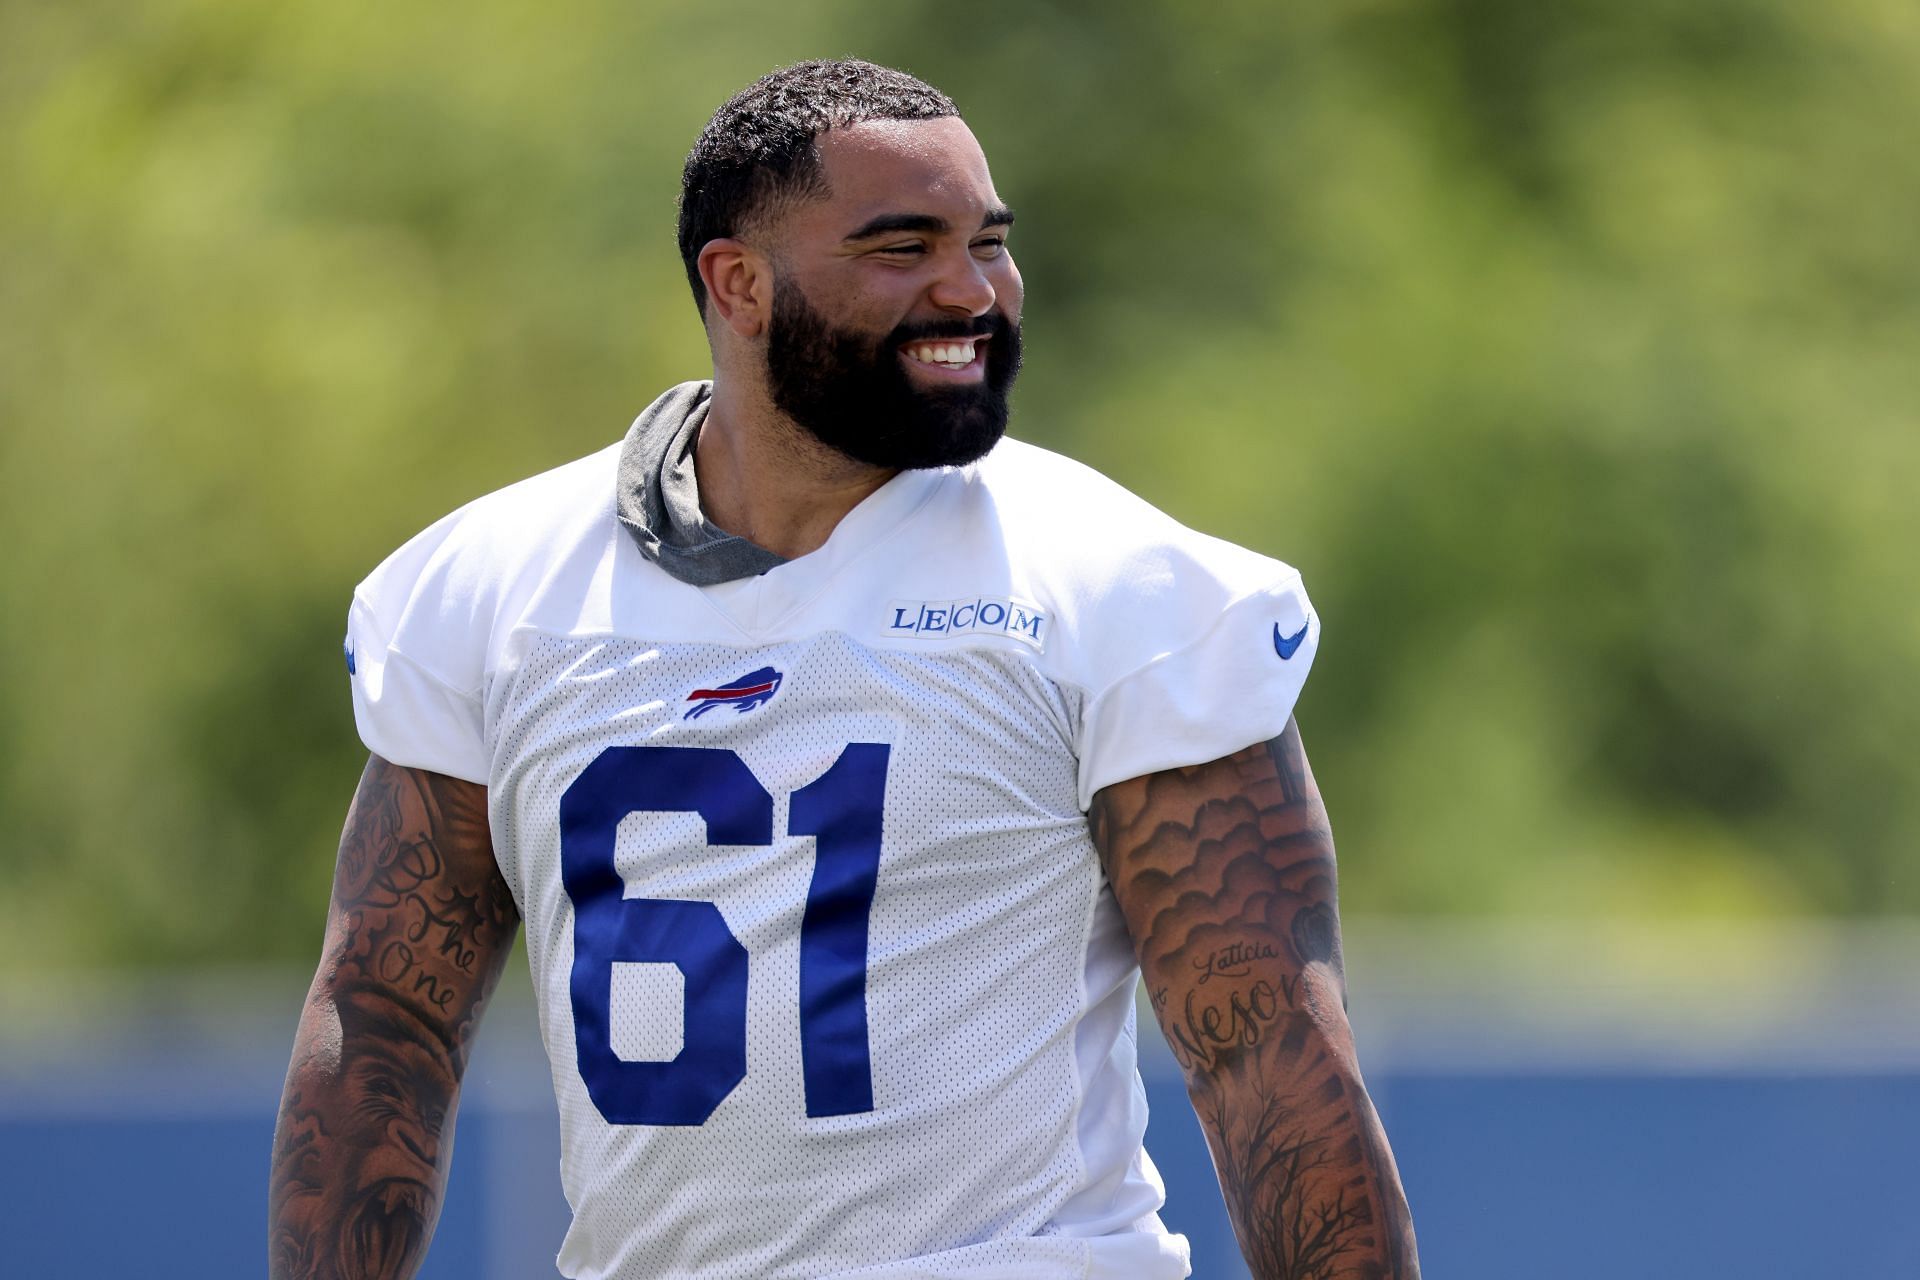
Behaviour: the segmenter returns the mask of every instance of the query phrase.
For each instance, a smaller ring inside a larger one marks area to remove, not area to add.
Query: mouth
[[[917,372],[942,381],[974,381],[984,377],[987,336],[976,336],[909,341],[902,345],[900,349],[902,360]]]
[[[342,1247],[356,1274],[382,1272],[402,1264],[424,1246],[424,1235],[433,1222],[435,1208],[431,1196],[422,1184],[409,1178],[383,1179],[359,1194],[352,1216],[343,1229]]]

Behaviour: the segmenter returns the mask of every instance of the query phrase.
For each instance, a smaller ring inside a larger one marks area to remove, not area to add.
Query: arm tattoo
[[[1207,765],[1159,773],[1101,790],[1089,814],[1094,841],[1136,946],[1147,992],[1186,1082],[1211,1147],[1230,1216],[1253,1273],[1260,1280],[1417,1280],[1419,1271],[1410,1218],[1387,1141],[1360,1078],[1346,1017],[1333,847],[1327,819],[1293,724],[1278,738]]]
[[[374,757],[361,780],[342,837],[323,956],[302,1016],[275,1137],[270,1195],[269,1273],[277,1280],[339,1280],[411,1276],[425,1252],[444,1189],[460,1080],[485,1005],[508,957],[519,914],[492,857],[484,787],[440,775],[403,768]]]

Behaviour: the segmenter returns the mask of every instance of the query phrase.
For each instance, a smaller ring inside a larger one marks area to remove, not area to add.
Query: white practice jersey
[[[1136,1067],[1133,955],[1084,818],[1095,790],[1130,777],[1218,758],[1283,730],[1315,650],[1319,626],[1292,568],[1182,527],[1084,466],[1010,440],[973,467],[900,474],[850,512],[821,549],[754,578],[705,588],[682,583],[648,561],[616,517],[617,446],[473,502],[404,545],[355,592],[349,638],[356,717],[366,746],[386,759],[487,785],[497,862],[520,908],[562,1125],[562,1182],[575,1216],[557,1261],[567,1277],[900,1280],[1150,1280],[1187,1274],[1186,1241],[1160,1226],[1161,1184],[1141,1145],[1147,1115]]]

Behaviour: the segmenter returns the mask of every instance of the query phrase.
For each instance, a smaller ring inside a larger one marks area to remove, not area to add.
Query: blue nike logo
[[[345,664],[350,676],[357,674],[355,654],[351,636],[343,644]]]
[[[1273,640],[1275,651],[1282,660],[1288,660],[1295,654],[1307,635],[1308,625],[1303,623],[1299,631],[1290,637],[1282,637],[1278,624],[1275,623],[1273,633]]]

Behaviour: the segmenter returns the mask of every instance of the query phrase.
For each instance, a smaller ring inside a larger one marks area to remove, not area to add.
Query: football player
[[[1141,976],[1206,1130],[1232,1220],[1256,1276],[1414,1277],[1418,1270],[1406,1203],[1347,1030],[1330,829],[1290,715],[1319,641],[1319,622],[1293,568],[1183,527],[1078,463],[1002,437],[1020,354],[1021,279],[1007,245],[1013,217],[953,102],[910,76],[855,60],[778,70],[722,105],[688,157],[679,241],[713,356],[712,378],[668,389],[602,452],[472,502],[403,545],[353,595],[346,652],[358,727],[372,753],[345,825],[320,966],[304,1007],[275,1139],[270,1250],[274,1276],[409,1276],[426,1250],[444,1184],[462,1070],[488,998],[522,923],[562,1125],[562,1182],[574,1216],[557,1261],[567,1277],[1150,1279],[1188,1274],[1186,1242],[1164,1230],[1136,1063],[1134,994]]]

